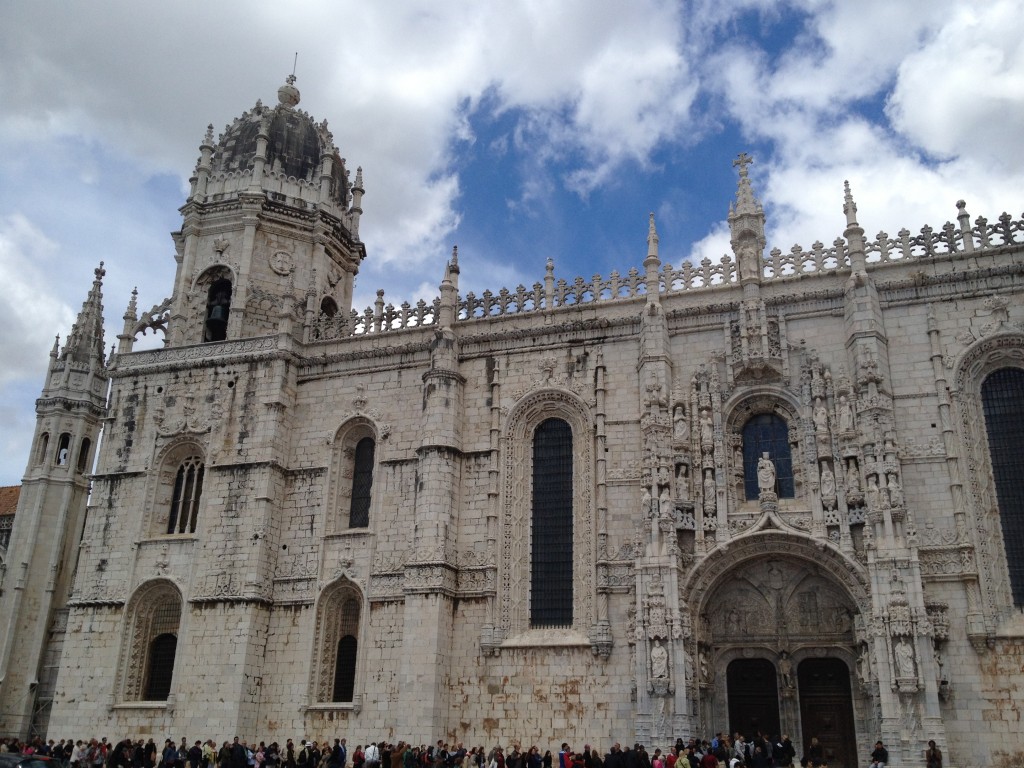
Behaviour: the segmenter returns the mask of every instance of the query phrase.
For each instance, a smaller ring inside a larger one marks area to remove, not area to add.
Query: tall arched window
[[[980,387],[989,449],[1012,592],[1015,606],[1024,606],[1024,471],[1024,370],[1017,368],[1001,368],[987,376]]]
[[[128,604],[121,667],[121,692],[125,701],[166,701],[172,691],[174,667],[181,617],[182,600],[179,592],[171,583],[161,580],[144,585],[133,597]]]
[[[89,451],[91,447],[91,443],[90,439],[86,437],[81,442],[79,450],[77,465],[77,471],[80,473],[85,473],[88,468]]]
[[[354,454],[350,508],[349,513],[349,528],[363,528],[368,527],[373,477],[375,446],[374,440],[370,437],[364,437],[357,443]]]
[[[176,474],[167,529],[167,534],[194,533],[196,529],[198,510],[201,497],[204,472],[204,466],[200,457],[192,456],[181,463]]]
[[[776,473],[776,492],[780,498],[792,498],[794,494],[793,470],[787,423],[776,414],[762,413],[754,416],[745,423],[742,430],[744,474],[744,487],[746,499],[755,501],[759,496],[757,473],[757,463],[764,453],[774,462]]]
[[[321,703],[349,704],[355,702],[358,654],[362,597],[357,588],[349,581],[342,579],[326,588],[320,598],[317,613],[314,662],[312,666],[312,686],[314,700]]]
[[[572,625],[573,618],[573,437],[570,425],[563,420],[551,418],[542,422],[534,432],[533,449],[533,494],[532,513],[530,626],[536,627]]]
[[[355,681],[358,644],[359,605],[356,600],[351,598],[344,601],[341,613],[341,625],[339,631],[340,637],[337,644],[332,702],[349,702],[353,700]]]
[[[39,441],[39,445],[37,457],[37,464],[41,464],[45,463],[48,451],[49,432],[45,432],[41,434]]]
[[[70,458],[71,438],[70,433],[62,433],[59,438],[54,458],[54,463],[59,466],[66,466],[69,462]]]

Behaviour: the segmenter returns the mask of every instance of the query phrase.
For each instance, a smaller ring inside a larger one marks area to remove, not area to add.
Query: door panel
[[[805,751],[812,737],[816,737],[823,746],[829,768],[854,768],[858,765],[854,716],[851,692],[850,671],[842,660],[834,658],[805,659],[799,665],[798,676],[802,730]]]
[[[759,731],[772,736],[779,734],[779,707],[776,671],[774,665],[766,659],[738,659],[731,662],[727,669],[727,676],[730,735],[738,731],[750,741]]]

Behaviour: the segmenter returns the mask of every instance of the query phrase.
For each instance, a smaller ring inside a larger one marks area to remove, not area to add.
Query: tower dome
[[[248,171],[254,167],[261,134],[266,137],[265,164],[266,173],[307,182],[318,186],[324,157],[331,157],[329,198],[344,208],[348,201],[348,175],[325,121],[318,123],[306,112],[295,108],[299,102],[299,93],[292,74],[278,91],[279,104],[271,109],[258,100],[254,108],[244,113],[225,128],[214,148],[212,167],[213,173]]]

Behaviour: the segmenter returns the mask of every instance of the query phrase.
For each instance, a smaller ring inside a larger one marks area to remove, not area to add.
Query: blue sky
[[[725,218],[736,180],[732,159],[743,150],[756,158],[750,174],[766,209],[769,247],[830,242],[843,231],[842,184],[850,180],[867,233],[939,225],[956,216],[955,201],[964,198],[973,217],[1024,210],[1024,173],[1018,144],[1024,132],[1024,0],[789,1],[523,0],[500,3],[414,2],[207,3],[59,2],[0,3],[0,360],[0,486],[20,482],[34,423],[33,408],[55,333],[66,336],[100,259],[106,262],[105,300],[108,344],[114,341],[132,288],[138,286],[140,309],[160,303],[170,291],[174,267],[171,238],[206,124],[218,130],[260,99],[272,103],[297,51],[301,108],[328,122],[349,168],[364,167],[366,193],[361,232],[369,254],[357,281],[356,308],[370,305],[379,286],[393,302],[434,297],[451,245],[459,245],[462,290],[479,292],[541,281],[548,257],[565,280],[639,267],[646,252],[647,213],[656,213],[663,260],[718,258],[729,249]]]

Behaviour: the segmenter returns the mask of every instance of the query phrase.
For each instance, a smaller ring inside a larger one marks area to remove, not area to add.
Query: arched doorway
[[[700,663],[699,710],[700,727],[704,732],[739,731],[750,740],[759,731],[772,736],[789,735],[799,753],[812,736],[817,736],[830,752],[830,768],[857,766],[856,732],[870,732],[871,704],[862,688],[852,686],[851,674],[860,646],[854,631],[855,620],[865,596],[861,583],[855,580],[856,565],[849,567],[837,552],[805,549],[803,541],[775,531],[730,543],[720,559],[712,558],[703,574],[696,575],[684,592],[700,606],[695,639]]]

